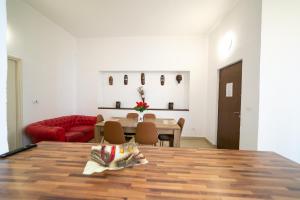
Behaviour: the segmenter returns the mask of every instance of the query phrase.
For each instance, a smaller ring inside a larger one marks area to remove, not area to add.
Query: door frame
[[[16,62],[16,79],[17,101],[16,109],[17,111],[17,123],[16,121],[17,130],[16,145],[20,147],[21,146],[23,146],[23,94],[22,75],[22,60],[19,58],[12,56],[8,55],[7,61],[8,60],[14,60],[12,61]]]
[[[240,133],[239,140],[239,145],[240,147],[241,135],[241,130],[242,112],[242,103],[243,87],[243,83],[242,85],[243,79],[243,60],[242,58],[238,60],[228,64],[220,68],[218,68],[217,75],[217,100],[216,105],[217,103],[216,116],[216,147],[217,145],[217,141],[219,130],[219,96],[220,76],[220,72],[221,70],[236,64],[239,63],[241,63],[242,67],[241,87],[241,100],[240,117],[240,125],[239,129]]]

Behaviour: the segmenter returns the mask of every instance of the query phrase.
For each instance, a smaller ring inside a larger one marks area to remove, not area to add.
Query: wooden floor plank
[[[140,147],[141,151],[150,162],[146,165],[142,165],[117,171],[106,171],[102,173],[88,176],[82,174],[83,169],[89,157],[90,149],[93,144],[45,142],[38,144],[37,148],[17,154],[9,158],[0,160],[0,199],[67,199],[71,200],[84,199],[210,199],[218,199],[222,200],[233,199],[300,199],[300,166],[274,153],[268,152],[183,148]]]

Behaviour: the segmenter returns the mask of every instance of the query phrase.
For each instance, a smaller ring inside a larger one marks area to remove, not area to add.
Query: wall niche
[[[137,92],[138,87],[143,86],[145,93],[145,101],[150,104],[150,108],[159,109],[169,109],[169,102],[173,102],[173,109],[189,109],[189,97],[190,71],[100,71],[99,76],[99,84],[97,85],[98,101],[98,107],[112,108],[115,107],[116,100],[121,102],[121,108],[131,108],[135,106],[135,102],[141,100],[138,91]],[[147,80],[142,86],[141,79],[141,74],[143,73]],[[113,77],[113,85],[109,85],[107,81],[110,75]],[[124,85],[124,78],[127,74],[128,82]],[[182,79],[178,85],[178,75],[181,75]],[[162,74],[164,83],[162,85]]]

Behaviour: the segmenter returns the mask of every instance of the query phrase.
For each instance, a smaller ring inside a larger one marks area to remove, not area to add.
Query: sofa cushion
[[[36,143],[42,141],[65,141],[65,129],[61,127],[54,127],[46,126],[38,124],[34,124],[27,126],[25,130],[27,134],[29,132],[33,143]]]
[[[76,126],[71,128],[70,127],[69,131],[80,132],[86,133],[91,132],[95,131],[94,130],[94,126]]]
[[[96,124],[97,118],[96,118],[93,116],[76,116],[76,119],[75,119],[72,127],[79,126],[94,126]]]
[[[52,126],[61,127],[65,129],[67,131],[72,127],[74,126],[76,118],[78,117],[76,116],[62,116],[64,117],[60,117],[51,119],[44,120],[40,122],[43,125],[48,126]]]
[[[92,116],[70,115],[71,116],[66,116],[49,119],[29,124],[25,130],[26,132],[31,138],[33,143],[47,140],[57,141],[76,142],[87,142],[94,137],[94,126],[98,117]]]
[[[83,132],[75,131],[70,131],[65,133],[65,137],[67,142],[77,142],[81,140],[81,139],[84,135],[84,134]]]

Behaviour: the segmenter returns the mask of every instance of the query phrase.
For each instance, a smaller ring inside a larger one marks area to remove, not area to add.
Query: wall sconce
[[[226,33],[225,34],[221,39],[219,43],[219,55],[221,59],[225,59],[226,58],[232,53],[235,43],[235,36],[234,32],[230,31]]]

